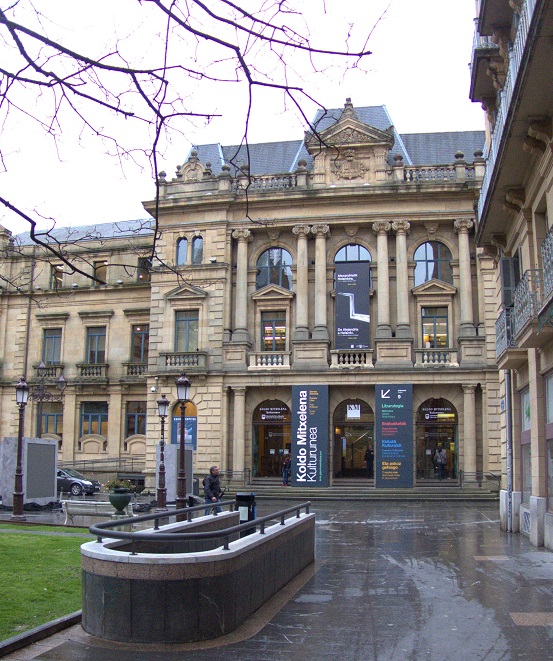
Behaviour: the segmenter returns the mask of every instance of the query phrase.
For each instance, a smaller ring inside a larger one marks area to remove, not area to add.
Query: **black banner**
[[[340,350],[357,349],[367,349],[370,345],[370,299],[369,295],[370,283],[370,263],[356,262],[352,263],[335,263],[335,303],[336,317],[335,321],[336,335],[336,349]]]
[[[328,466],[329,454],[328,388],[327,384],[319,386],[292,386],[292,486],[319,487],[329,486],[329,471]]]
[[[413,412],[412,383],[403,385],[377,385],[375,393],[376,416],[375,421],[375,487],[380,488],[413,488]]]

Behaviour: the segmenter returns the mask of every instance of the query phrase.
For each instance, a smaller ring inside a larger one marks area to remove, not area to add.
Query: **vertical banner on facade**
[[[197,450],[197,416],[185,416],[185,433],[184,437],[185,443],[185,448],[188,449]],[[180,416],[173,415],[172,424],[171,443],[180,444],[180,432],[181,420]]]
[[[370,283],[370,263],[354,262],[352,263],[335,263],[335,303],[336,317],[335,321],[336,335],[336,349],[340,350],[361,349],[369,348],[370,336],[370,299],[369,295]]]
[[[412,384],[396,385],[377,385],[375,395],[376,414],[375,435],[375,484],[377,488],[413,488],[413,407]]]
[[[328,463],[329,459],[328,410],[328,385],[319,386],[292,386],[292,486],[319,487],[329,486],[329,472]]]

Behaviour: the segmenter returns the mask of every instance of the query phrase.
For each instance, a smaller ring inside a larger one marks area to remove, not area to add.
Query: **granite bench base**
[[[140,553],[136,556],[121,550],[121,543],[108,540],[87,543],[82,546],[83,607],[82,626],[87,633],[98,637],[121,642],[140,643],[180,643],[211,639],[232,632],[301,571],[314,562],[315,530],[315,514],[303,514],[298,518],[287,519],[285,525],[276,524],[265,529],[265,534],[255,533],[231,542],[227,551],[219,547],[214,549],[189,553]],[[185,532],[230,527],[236,524],[237,513],[227,513],[163,527],[159,530]]]

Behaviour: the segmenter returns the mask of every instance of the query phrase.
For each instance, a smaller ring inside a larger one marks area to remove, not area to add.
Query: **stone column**
[[[454,226],[459,236],[459,255],[460,297],[461,310],[460,319],[460,337],[472,337],[476,335],[476,331],[474,326],[472,296],[472,286],[470,256],[469,233],[474,224],[472,220],[466,219],[454,221]]]
[[[249,342],[249,338],[247,326],[247,273],[248,267],[247,244],[253,240],[252,232],[247,229],[234,230],[232,237],[238,241],[237,254],[235,316],[235,322],[232,340],[236,342]]]
[[[401,338],[411,338],[411,334],[409,314],[408,275],[407,252],[407,246],[406,237],[410,230],[410,223],[406,221],[396,221],[391,225],[396,234],[396,278],[397,316],[396,337]]]
[[[78,436],[77,426],[79,422],[80,414],[80,405],[77,405],[75,390],[68,386],[64,392],[62,406],[63,404],[63,415],[62,428],[63,432],[62,455],[64,461],[73,461],[75,458],[76,444]]]
[[[477,469],[476,464],[476,426],[475,403],[475,385],[463,385],[464,401],[464,458],[463,469],[465,474],[468,474],[465,480],[472,481],[475,479],[474,475]]]
[[[122,393],[120,389],[110,391],[108,407],[108,457],[120,457],[122,449],[122,442],[125,432],[124,422],[125,412],[122,403]]]
[[[296,325],[294,337],[295,340],[305,340],[309,339],[308,315],[308,237],[311,231],[311,227],[307,225],[298,225],[293,227],[292,231],[297,237],[297,276],[296,299]]]
[[[315,325],[312,336],[313,339],[328,341],[329,337],[327,323],[327,295],[326,272],[326,238],[330,236],[329,226],[325,224],[315,224],[310,231],[316,236],[315,253],[315,298],[314,302],[315,310]]]
[[[391,223],[384,221],[378,221],[372,223],[372,229],[377,237],[377,274],[378,278],[377,295],[377,313],[378,317],[377,321],[376,338],[387,338],[391,337],[390,315],[389,302],[389,277],[388,254],[388,241],[387,234],[391,227]]]
[[[233,460],[232,471],[243,471],[245,467],[245,409],[246,387],[233,387],[234,397],[234,414],[233,437]]]

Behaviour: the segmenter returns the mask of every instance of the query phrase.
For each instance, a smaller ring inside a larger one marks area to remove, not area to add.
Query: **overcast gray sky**
[[[334,34],[323,32],[343,27],[343,6],[358,25],[375,26],[368,45],[373,54],[365,61],[364,70],[350,71],[345,77],[331,70],[320,74],[305,74],[304,83],[309,92],[328,107],[341,107],[348,96],[358,106],[386,104],[396,130],[405,133],[484,129],[484,114],[479,104],[472,104],[468,98],[474,19],[474,0],[350,0],[346,3],[326,0],[331,20],[320,23],[319,40],[331,40]],[[29,211],[46,209],[58,226],[108,222],[147,217],[140,202],[152,198],[155,192],[147,159],[121,163],[108,154],[109,146],[89,138],[76,141],[69,135],[55,150],[49,138],[23,124],[19,129],[2,135],[7,171],[0,173],[0,192],[7,199]],[[222,115],[207,126],[188,127],[184,135],[166,148],[159,166],[172,178],[176,166],[184,161],[191,145],[212,142],[231,144],[240,141],[243,131],[243,101],[225,92],[213,92],[212,101]],[[272,94],[257,91],[249,137],[251,142],[298,139],[306,128],[299,117]],[[4,214],[0,223],[15,233],[28,230],[27,224]],[[317,14],[305,16],[312,29],[319,30]],[[60,9],[70,0],[52,0]],[[307,116],[314,116],[315,107],[306,105]],[[43,227],[53,224],[45,219]]]

